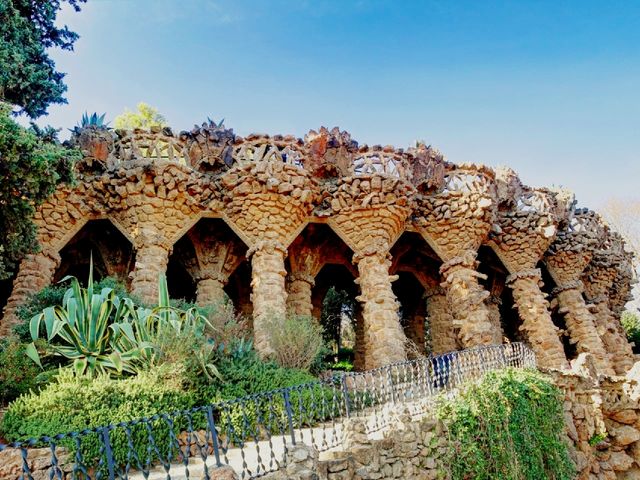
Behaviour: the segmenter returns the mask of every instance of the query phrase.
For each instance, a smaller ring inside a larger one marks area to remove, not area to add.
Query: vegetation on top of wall
[[[637,313],[628,310],[623,312],[621,318],[621,322],[627,336],[627,339],[635,344],[633,348],[634,353],[640,353],[640,315]]]
[[[453,400],[443,399],[438,406],[437,415],[446,425],[453,446],[447,460],[453,480],[464,479],[489,480],[498,478],[508,480],[515,479],[537,480],[541,479],[566,480],[574,478],[575,472],[564,441],[563,398],[561,392],[542,374],[529,370],[508,369],[489,373],[480,382],[468,384]]]

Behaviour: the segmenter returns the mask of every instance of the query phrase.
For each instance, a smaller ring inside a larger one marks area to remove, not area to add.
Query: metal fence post
[[[218,467],[222,466],[220,459],[218,436],[213,415],[213,410],[211,404],[207,408],[207,420],[210,431],[211,431],[213,448],[216,465]]]
[[[110,432],[111,426],[107,426],[102,429],[102,433],[103,441],[105,449],[105,455],[107,464],[108,478],[110,480],[115,480],[115,466],[111,444],[110,439]]]
[[[293,425],[292,409],[290,401],[289,389],[285,389],[283,393],[284,398],[285,402],[285,407],[287,415],[288,422],[292,443],[294,445],[296,444],[295,435]]]
[[[396,404],[396,401],[394,389],[393,384],[393,380],[390,367],[387,367],[388,379],[390,394],[391,401]]]
[[[351,409],[350,401],[347,384],[346,379],[346,374],[343,374],[341,378],[342,389],[343,397],[344,395],[345,409],[345,413],[347,418],[349,418]]]

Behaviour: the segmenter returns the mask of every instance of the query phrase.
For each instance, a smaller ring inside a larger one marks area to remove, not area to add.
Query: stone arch
[[[135,254],[132,243],[122,233],[109,219],[94,219],[86,222],[69,240],[59,251],[60,261],[52,277],[54,283],[69,275],[76,277],[84,285],[88,278],[90,263],[93,260],[94,281],[108,276],[113,277],[128,286],[130,282],[129,275],[135,263]]]
[[[328,225],[320,223],[309,223],[302,230],[288,248],[285,266],[287,274],[287,309],[289,314],[308,316],[314,316],[314,308],[312,297],[316,277],[326,263],[330,263],[344,265],[355,276],[355,270],[351,262],[354,253],[349,247]],[[315,317],[319,319],[316,311]]]
[[[247,246],[229,226],[226,222],[218,218],[201,218],[182,235],[174,245],[169,258],[167,273],[167,279],[170,296],[174,298],[181,298],[204,305],[225,301],[225,289],[230,277],[242,262],[246,260]]]

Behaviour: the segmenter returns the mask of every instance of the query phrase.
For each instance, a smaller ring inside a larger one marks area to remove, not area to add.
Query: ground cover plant
[[[507,369],[488,373],[480,382],[468,384],[454,400],[441,400],[436,415],[446,424],[452,446],[447,461],[453,479],[474,479],[537,480],[541,479],[568,480],[573,478],[575,472],[562,436],[564,427],[561,392],[540,373],[529,370]]]

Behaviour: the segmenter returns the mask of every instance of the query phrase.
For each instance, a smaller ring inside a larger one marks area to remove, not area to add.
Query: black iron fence
[[[25,480],[107,479],[112,480],[210,478],[212,468],[230,464],[242,478],[253,478],[281,468],[289,445],[302,442],[323,451],[336,447],[341,443],[343,419],[355,416],[363,417],[369,434],[382,429],[388,425],[399,405],[417,415],[426,414],[436,394],[453,394],[462,383],[490,371],[507,367],[535,367],[535,356],[529,348],[519,343],[470,349],[394,364],[365,372],[343,373],[315,382],[271,391],[183,411],[170,412],[127,422],[4,445],[0,443],[0,459],[12,457],[16,467],[10,478]]]

